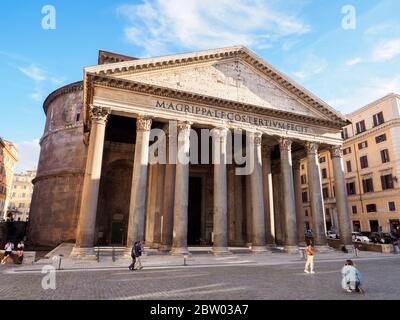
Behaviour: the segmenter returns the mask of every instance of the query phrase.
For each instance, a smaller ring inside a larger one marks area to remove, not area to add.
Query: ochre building
[[[175,254],[185,254],[191,245],[212,245],[216,254],[229,252],[228,246],[250,246],[254,252],[265,251],[268,247],[281,246],[288,252],[297,252],[298,243],[304,241],[301,224],[302,209],[300,160],[307,156],[310,187],[310,199],[315,245],[321,250],[327,246],[325,217],[320,174],[319,153],[327,149],[331,153],[336,192],[336,206],[342,244],[352,245],[343,163],[341,130],[350,123],[346,118],[245,47],[237,46],[226,48],[152,58],[140,59],[100,51],[98,66],[85,67],[83,81],[68,85],[52,93],[45,101],[46,125],[41,142],[41,151],[31,208],[29,239],[36,244],[54,246],[66,241],[75,241],[72,257],[92,256],[96,245],[118,245],[131,247],[134,241],[143,240],[146,245]],[[232,164],[226,161],[227,150],[238,141],[242,141],[238,153],[252,158],[254,166],[249,175],[238,174],[243,165],[236,157]],[[153,138],[154,131],[165,132],[168,163],[149,163],[152,147],[161,141]],[[205,142],[211,142],[210,149],[201,149],[201,154],[208,150],[213,162],[175,160],[196,153]],[[202,129],[210,129],[212,137],[201,135]]]
[[[357,232],[377,232],[382,231],[388,233],[397,230],[400,226],[400,185],[398,179],[400,171],[400,95],[392,93],[357,110],[347,116],[351,123],[343,129],[344,147],[344,162],[346,182],[346,189],[349,203],[348,214],[352,223],[352,231]],[[327,224],[327,229],[338,229],[339,225],[335,195],[333,166],[332,161],[328,152],[322,152],[319,159],[321,170],[323,196],[325,201],[325,213]],[[309,200],[309,193],[307,177],[307,162],[305,158],[302,162],[302,191],[304,227],[309,228],[311,224],[311,210]]]
[[[36,170],[28,170],[23,172],[15,173],[13,179],[11,195],[9,204],[8,208],[10,214],[11,212],[15,221],[28,221],[29,219],[30,208],[33,190],[33,186],[32,181],[36,175]]]

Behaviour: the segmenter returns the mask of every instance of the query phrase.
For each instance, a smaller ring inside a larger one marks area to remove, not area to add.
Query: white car
[[[370,241],[370,239],[359,232],[352,232],[352,237],[353,241],[358,242],[369,243]]]
[[[330,239],[339,239],[339,237],[337,233],[333,231],[328,231],[327,234],[327,238]]]

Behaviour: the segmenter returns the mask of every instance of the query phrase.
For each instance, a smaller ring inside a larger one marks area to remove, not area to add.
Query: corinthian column
[[[265,221],[266,235],[267,247],[271,248],[276,246],[275,241],[275,223],[274,214],[273,191],[272,181],[271,160],[271,154],[272,148],[263,144],[262,149],[262,161],[263,183],[263,191],[264,203]]]
[[[286,233],[286,239],[285,250],[289,253],[297,253],[298,251],[297,235],[296,222],[296,206],[295,201],[294,186],[292,166],[292,158],[291,151],[292,141],[286,138],[281,138],[279,141],[280,151],[280,155],[282,178],[283,204],[284,211],[285,215]]]
[[[213,231],[214,235],[213,250],[213,254],[225,254],[229,253],[228,248],[228,237],[227,233],[228,229],[227,204],[227,174],[226,161],[227,153],[227,129],[224,128],[220,129],[212,129],[213,140],[213,154],[214,176],[214,212]]]
[[[255,133],[250,133],[251,141],[252,144],[249,152],[253,152],[254,168],[252,173],[250,177],[251,184],[252,214],[252,251],[256,253],[257,252],[266,252],[266,240],[264,207],[263,192],[262,158],[261,154],[261,150],[262,134],[257,132]]]
[[[168,161],[166,165],[165,172],[163,206],[162,210],[163,214],[162,225],[162,230],[161,245],[160,250],[166,251],[170,250],[172,245],[173,231],[174,200],[175,191],[175,187],[176,151],[176,138],[173,133],[167,136],[168,156]]]
[[[71,254],[74,257],[94,256],[94,237],[97,209],[98,198],[102,164],[104,142],[106,123],[110,113],[110,109],[95,106],[90,109],[91,128],[84,180],[78,227],[75,246]]]
[[[177,157],[175,183],[174,213],[173,222],[173,246],[171,252],[172,255],[188,254],[187,242],[188,222],[188,198],[189,176],[190,133],[191,125],[189,122],[178,122],[177,126],[178,130]]]
[[[347,194],[345,184],[345,180],[343,162],[343,154],[342,150],[340,146],[331,147],[331,151],[333,166],[335,182],[335,193],[339,224],[340,236],[341,241],[348,249],[352,249],[353,247],[351,232],[350,220],[348,210]]]
[[[144,231],[145,209],[147,182],[147,174],[149,154],[149,140],[152,120],[145,117],[138,117],[136,125],[137,130],[133,170],[131,194],[128,226],[127,243],[128,249],[132,247],[135,241],[144,241]]]
[[[302,203],[302,191],[301,176],[301,172],[300,168],[301,162],[299,159],[297,159],[293,161],[293,171],[294,185],[295,193],[296,211],[296,215],[297,231],[298,241],[300,245],[305,245],[304,222],[304,217]]]
[[[318,155],[318,144],[313,142],[306,142],[307,156],[308,172],[309,188],[311,208],[313,220],[313,231],[314,243],[316,247],[327,247],[326,228],[325,220],[324,215],[324,204],[322,194],[322,190],[320,170]],[[321,250],[322,248],[318,248]]]

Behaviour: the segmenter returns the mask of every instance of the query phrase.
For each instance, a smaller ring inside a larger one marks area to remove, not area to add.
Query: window
[[[343,149],[343,153],[344,155],[351,154],[352,150],[351,151],[351,147],[350,147]]]
[[[384,121],[383,112],[380,112],[378,113],[373,116],[373,120],[374,124],[375,127],[380,125],[384,123]]]
[[[308,210],[305,210],[305,216],[308,217]]]
[[[323,199],[325,200],[329,198],[329,192],[328,187],[325,187],[322,189],[323,193]]]
[[[346,184],[347,188],[347,193],[348,195],[352,195],[356,194],[356,189],[355,182],[350,182]]]
[[[362,179],[363,189],[364,193],[374,192],[373,181],[373,179],[372,178]]]
[[[356,123],[356,134],[359,134],[366,131],[365,121],[363,120],[361,121]]]
[[[307,183],[306,175],[301,175],[301,184],[303,184],[303,185]]]
[[[377,212],[377,209],[376,204],[369,204],[367,205],[366,206],[367,212],[370,213]]]
[[[353,221],[353,231],[356,232],[360,232],[361,230],[361,225],[360,221]]]
[[[361,158],[360,156],[360,161],[361,169],[369,168],[368,167],[368,157],[366,156],[362,156]]]
[[[392,202],[388,202],[389,211],[396,211],[396,205],[394,201],[390,201]]]
[[[388,149],[385,149],[380,151],[381,155],[381,157],[382,163],[386,163],[390,162],[389,153]]]
[[[325,168],[323,169],[322,169],[321,173],[322,171],[322,179],[327,179],[327,169]]]
[[[303,170],[305,169],[305,165],[303,163],[301,166],[302,171]]]
[[[377,144],[381,143],[387,140],[386,134],[382,134],[384,135],[377,136],[375,139]]]
[[[348,132],[347,128],[343,128],[342,133],[342,139],[346,140],[347,138],[348,140],[349,135],[348,137]]]
[[[76,122],[79,122],[80,120],[80,113],[77,113],[76,118]]]
[[[378,220],[371,220],[369,221],[370,227],[370,231],[373,232],[378,232],[379,230],[379,224]]]
[[[394,188],[393,179],[393,178],[392,174],[388,174],[390,175],[385,175],[381,176],[382,190],[392,189]]]
[[[352,172],[352,164],[350,160],[346,162],[347,168],[347,172],[350,172],[348,173]]]
[[[352,212],[353,214],[357,214],[358,212],[357,207],[358,206],[354,205],[352,207]]]
[[[305,192],[302,192],[302,202],[304,203],[308,202],[308,195],[307,191],[303,191]]]
[[[368,143],[369,142],[365,141],[358,144],[358,149],[360,150],[368,147]]]
[[[326,157],[322,156],[324,157],[320,157],[319,159],[319,163],[325,163],[326,161]]]
[[[19,203],[19,208],[24,208],[24,206],[25,208],[24,203]]]

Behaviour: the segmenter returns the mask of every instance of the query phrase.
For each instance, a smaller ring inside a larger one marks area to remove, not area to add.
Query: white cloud
[[[40,151],[39,139],[35,139],[31,141],[25,141],[17,143],[16,144],[18,151],[18,162],[15,171],[18,172],[20,171],[36,169],[38,163]]]
[[[29,67],[18,67],[19,70],[27,76],[32,79],[36,81],[43,81],[47,79],[45,71],[34,65],[30,65]]]
[[[361,63],[362,62],[364,61],[359,57],[356,57],[356,58],[348,60],[347,62],[346,60],[346,65],[349,66],[353,66]]]
[[[392,40],[384,41],[378,44],[375,48],[372,54],[372,56],[373,60],[378,62],[387,61],[391,60],[400,54],[400,39],[394,39]]]
[[[250,46],[267,48],[273,42],[286,36],[293,35],[301,35],[310,31],[310,26],[286,12],[284,13],[260,0],[205,0],[201,1],[191,0],[172,0],[168,1],[158,0],[148,0],[139,5],[125,5],[118,7],[117,14],[129,19],[129,24],[124,30],[127,40],[134,45],[143,47],[146,55],[159,55],[167,53],[170,47],[179,47],[194,49],[202,49],[240,44]]]
[[[313,54],[311,54],[306,57],[305,57],[300,65],[300,67],[297,71],[293,72],[293,75],[300,79],[304,80],[305,79],[319,74],[323,72],[327,69],[328,65],[327,59],[321,58]]]

